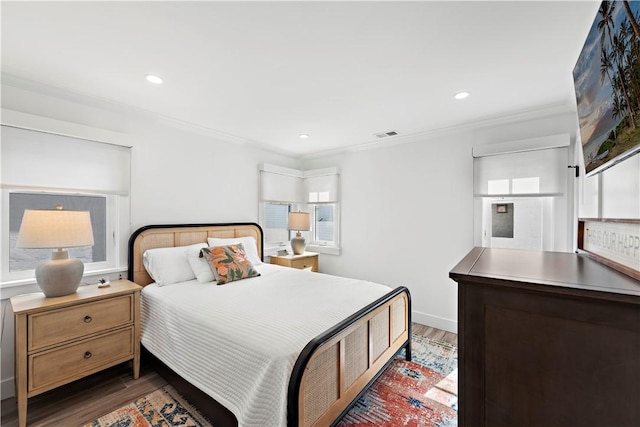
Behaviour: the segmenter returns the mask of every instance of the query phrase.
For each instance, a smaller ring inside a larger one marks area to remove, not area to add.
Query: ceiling
[[[116,1],[94,2],[2,2],[2,72],[7,75],[139,109],[296,156],[379,142],[375,134],[396,130],[401,137],[558,105],[575,108],[572,71],[600,3],[592,1],[510,1],[312,2]],[[162,86],[147,82],[143,76],[150,73],[164,78]],[[466,100],[454,100],[454,94],[462,90],[471,92]]]

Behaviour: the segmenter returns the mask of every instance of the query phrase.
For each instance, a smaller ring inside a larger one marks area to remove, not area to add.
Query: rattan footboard
[[[402,348],[406,349],[405,358],[411,360],[410,338],[411,334],[411,304],[409,290],[404,287],[399,287],[314,339],[304,348],[295,365],[290,380],[288,394],[288,425],[306,427],[331,425],[341,417],[393,359]]]
[[[410,338],[411,334],[411,303],[409,291],[404,287],[399,287],[351,316],[311,341],[302,351],[293,369],[289,384],[287,408],[288,425],[302,427],[334,425],[401,350],[405,347],[407,361],[411,358]],[[152,281],[142,263],[143,252],[150,248],[181,246],[206,241],[206,237],[235,237],[251,235],[257,238],[259,252],[262,258],[263,241],[262,230],[257,223],[228,223],[223,224],[158,225],[142,227],[132,234],[129,243],[129,264],[128,279],[144,286]],[[237,420],[229,410],[177,375],[164,375],[187,399],[197,403],[198,409],[218,426],[238,426]],[[168,368],[162,366],[162,372],[171,372]]]

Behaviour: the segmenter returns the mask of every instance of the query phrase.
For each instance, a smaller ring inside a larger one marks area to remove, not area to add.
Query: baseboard
[[[12,376],[11,378],[5,379],[1,381],[0,386],[0,399],[3,400],[15,396],[14,378]]]
[[[444,330],[455,333],[457,333],[458,328],[457,325],[457,320],[453,320],[444,318],[437,316],[415,311],[412,311],[412,321],[420,324]]]

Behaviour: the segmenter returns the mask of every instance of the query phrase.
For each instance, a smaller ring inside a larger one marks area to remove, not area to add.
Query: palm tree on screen
[[[623,0],[623,2],[622,2],[631,25],[636,38],[640,40],[640,28],[637,21],[634,16],[629,5],[629,3],[627,0]]]
[[[609,80],[613,91],[613,103],[619,107],[626,107],[629,119],[634,129],[638,128],[635,116],[636,103],[631,102],[632,97],[627,84],[627,78],[628,73],[625,72],[625,56],[628,44],[626,39],[629,32],[625,27],[629,24],[623,24],[621,30],[615,34],[615,23],[614,18],[615,6],[615,2],[606,0],[602,2],[598,11],[600,18],[597,23],[597,27],[600,33],[601,59],[601,82],[604,82],[605,75]],[[619,115],[621,110],[617,110],[615,115]]]
[[[627,45],[624,34],[619,33],[614,35],[612,41],[612,45],[614,53],[617,76],[618,78],[614,81],[617,81],[620,88],[620,92],[624,98],[627,109],[633,128],[636,129],[637,125],[635,117],[634,107],[635,107],[631,101],[631,95],[628,86],[626,76],[627,75],[624,70],[625,66],[624,60],[627,47]]]

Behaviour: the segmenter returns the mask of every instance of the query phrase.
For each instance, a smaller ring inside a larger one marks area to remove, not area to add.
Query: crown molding
[[[575,114],[575,107],[565,103],[555,103],[537,108],[521,111],[506,115],[489,117],[474,121],[411,134],[402,135],[379,141],[371,141],[347,147],[302,155],[298,158],[302,160],[309,160],[352,152],[366,151],[371,150],[385,148],[423,141],[445,136],[471,132],[487,128],[512,124],[527,121],[552,117],[562,114]]]
[[[10,86],[20,89],[42,94],[89,107],[106,110],[114,113],[149,121],[158,121],[176,129],[185,130],[202,135],[212,137],[222,141],[237,144],[247,144],[269,150],[264,144],[187,121],[156,113],[152,111],[120,102],[115,100],[77,92],[70,88],[55,86],[2,72],[2,85]]]
[[[272,146],[261,142],[248,139],[214,129],[191,122],[156,113],[152,111],[110,99],[77,92],[70,88],[54,86],[3,72],[1,74],[2,84],[13,87],[38,93],[94,108],[106,110],[116,114],[123,114],[147,121],[156,121],[176,129],[182,130],[217,139],[223,142],[242,145],[270,153],[284,156],[301,161],[349,153],[383,148],[418,142],[448,135],[452,135],[497,126],[506,125],[523,121],[546,118],[562,114],[575,113],[575,105],[570,105],[566,103],[558,103],[505,115],[491,117],[469,122],[411,134],[395,136],[384,140],[374,140],[350,146],[304,154],[299,154]]]

